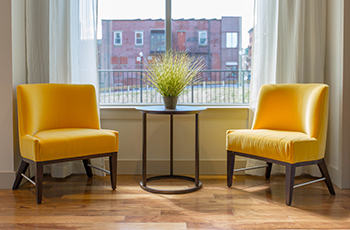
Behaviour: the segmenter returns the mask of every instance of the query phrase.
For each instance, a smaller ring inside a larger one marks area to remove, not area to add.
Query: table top
[[[203,107],[191,106],[178,106],[174,109],[167,109],[163,106],[145,106],[141,107],[138,107],[134,109],[138,110],[143,113],[158,114],[194,114],[199,113],[207,109],[208,108]]]

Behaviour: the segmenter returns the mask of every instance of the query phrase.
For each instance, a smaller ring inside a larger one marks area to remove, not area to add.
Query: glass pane
[[[165,30],[151,30],[151,53],[155,53],[164,52],[166,47],[165,46]]]
[[[203,59],[206,68],[200,75],[201,81],[188,87],[180,99],[179,103],[201,103],[205,104],[230,103],[249,103],[251,44],[248,40],[252,37],[253,29],[253,16],[254,0],[218,0],[214,1],[202,0],[172,0],[172,29],[171,33],[172,49],[185,52],[192,56]],[[109,104],[114,103],[120,104],[129,103],[162,103],[162,98],[157,92],[142,81],[144,73],[144,66],[156,55],[165,51],[166,38],[165,33],[165,0],[130,0],[126,1],[116,0],[99,0],[99,22],[98,59],[100,87],[100,102]]]
[[[237,46],[238,38],[237,33],[232,33],[228,32],[227,34],[226,32],[226,48],[236,48]]]
[[[152,59],[153,52],[160,52],[165,50],[164,24],[165,14],[165,0],[154,0],[150,1],[140,0],[130,0],[126,1],[118,0],[98,0],[99,30],[98,39],[98,58],[100,89],[100,100],[102,104],[114,104],[154,102],[154,103],[161,102],[161,97],[152,89],[143,82],[144,70],[144,66],[148,61]],[[153,34],[157,30],[162,32]]]
[[[251,57],[249,51],[251,47],[249,40],[252,33],[254,5],[254,0],[218,0],[214,1],[204,0],[172,0],[172,48],[178,50],[185,51],[190,55],[198,58],[202,58],[205,64],[206,68],[201,74],[201,82],[198,83],[188,88],[180,99],[180,103],[193,103],[214,104],[221,103],[225,104],[240,103],[249,103],[250,75],[250,63]]]

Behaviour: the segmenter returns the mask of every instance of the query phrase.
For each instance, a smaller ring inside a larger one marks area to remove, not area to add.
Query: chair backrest
[[[27,84],[17,86],[17,97],[19,132],[20,136],[29,135],[33,135],[39,131],[52,129],[69,128],[87,128],[98,129],[100,128],[98,110],[96,99],[95,88],[91,85],[54,84]]]
[[[263,85],[260,90],[254,119],[252,129],[268,129],[277,130],[296,131],[303,132],[312,138],[321,139],[325,141],[326,137],[328,118],[328,101],[329,87],[324,84],[273,84],[271,85]]]

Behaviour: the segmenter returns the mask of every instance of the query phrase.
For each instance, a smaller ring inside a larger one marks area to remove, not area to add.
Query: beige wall
[[[0,97],[1,99],[0,110],[0,170],[1,176],[0,187],[7,188],[13,180],[14,167],[13,146],[13,108],[12,85],[12,44],[11,11],[11,0],[2,0],[0,3],[0,51],[0,75],[1,79],[0,90]]]
[[[350,156],[350,94],[350,64],[350,52],[349,48],[350,34],[350,2],[342,0],[328,0],[327,15],[327,41],[326,56],[325,81],[330,87],[330,103],[329,126],[326,160],[333,182],[338,186],[342,188],[350,188]]]
[[[14,44],[12,47],[12,67],[13,97],[13,110],[14,118],[13,122],[14,146],[14,167],[16,171],[20,162],[20,158],[18,138],[17,116],[16,91],[16,86],[20,84],[26,84],[26,74],[25,51],[25,0],[12,0],[12,43]]]
[[[342,120],[342,148],[341,157],[342,171],[341,173],[342,177],[342,181],[341,188],[350,188],[350,127],[350,68],[350,64],[349,66],[350,60],[350,1],[344,0],[344,13],[343,30],[344,28],[343,37],[344,41],[343,52],[343,86],[342,84],[343,92],[343,99],[342,104],[343,108],[342,115],[343,115]]]
[[[199,133],[200,155],[200,174],[226,174],[226,130],[247,128],[247,124],[248,108],[224,108],[218,109],[210,108],[199,115]],[[120,133],[120,145],[118,169],[118,173],[123,174],[141,174],[142,140],[142,117],[140,112],[131,108],[129,109],[101,109],[101,124],[103,128],[118,130]],[[167,173],[169,169],[170,127],[168,115],[148,115],[148,121],[147,125],[148,133],[148,173],[152,174]],[[194,115],[174,115],[174,173],[185,174],[194,174]],[[246,163],[238,160],[237,165]]]
[[[17,128],[14,114],[16,114],[14,105],[15,99],[13,90],[15,85],[25,82],[25,64],[24,59],[25,55],[24,38],[24,0],[17,0],[13,1],[9,0],[1,0],[0,3],[0,59],[0,77],[1,81],[0,88],[0,169],[0,188],[11,188],[14,180],[15,173],[18,163],[19,156],[16,138],[17,134],[16,132]]]

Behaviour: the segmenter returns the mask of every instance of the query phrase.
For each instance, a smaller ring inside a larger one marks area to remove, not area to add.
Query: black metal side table
[[[198,114],[207,109],[203,107],[183,106],[177,106],[176,109],[167,109],[163,106],[147,106],[135,108],[142,113],[143,133],[143,140],[142,147],[143,145],[142,162],[142,180],[140,183],[140,187],[145,190],[153,193],[168,194],[180,194],[189,193],[198,190],[202,187],[202,183],[199,179],[199,151],[198,128]],[[147,178],[147,114],[157,114],[170,115],[170,175],[163,175]],[[195,114],[195,177],[182,176],[178,175],[173,175],[173,115],[181,115],[184,114]],[[195,183],[195,186],[190,188],[178,190],[163,190],[147,187],[147,182],[161,179],[174,179],[185,180],[190,181]]]

